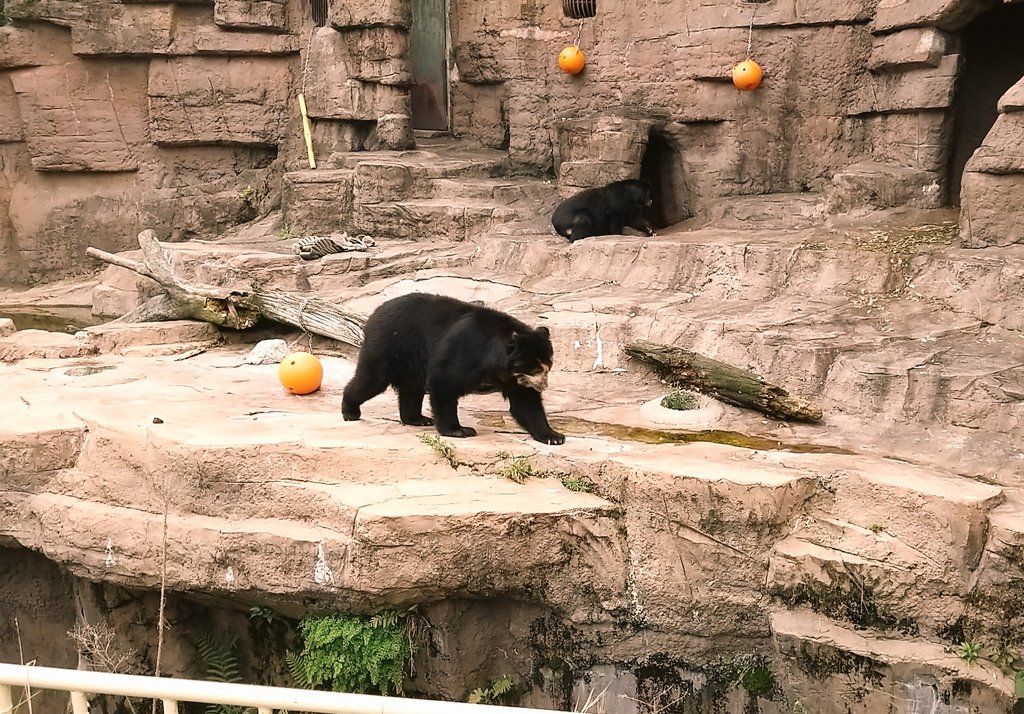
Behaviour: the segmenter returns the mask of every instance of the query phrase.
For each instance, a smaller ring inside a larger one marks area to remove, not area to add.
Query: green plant
[[[752,662],[744,665],[739,672],[738,683],[749,695],[756,697],[768,697],[776,690],[777,684],[774,674],[765,662]]]
[[[518,483],[523,483],[527,478],[538,476],[526,456],[517,456],[499,470],[499,474],[508,479]]]
[[[740,656],[730,663],[734,682],[743,689],[752,697],[758,697],[768,699],[775,699],[781,692],[776,678],[768,660],[765,656],[753,654]]]
[[[436,435],[429,435],[423,434],[419,436],[419,440],[431,448],[436,454],[442,458],[454,469],[458,469],[460,464],[455,454],[454,447]]]
[[[564,476],[560,479],[562,484],[567,490],[578,492],[593,493],[595,490],[595,484],[586,478],[570,476]]]
[[[969,664],[972,664],[977,661],[980,655],[981,645],[978,643],[974,643],[967,641],[962,641],[957,647],[955,651],[958,656]]]
[[[990,659],[999,669],[1008,674],[1012,674],[1018,669],[1017,664],[1020,659],[1020,653],[1014,647],[1007,644],[1003,644],[996,647]]]
[[[251,207],[255,207],[256,190],[250,185],[248,185],[239,192],[239,198],[247,205]]]
[[[476,704],[504,705],[509,703],[504,699],[513,691],[515,681],[508,675],[503,675],[486,686],[481,688],[477,688],[471,691],[467,699],[467,703]]]
[[[881,533],[885,531],[885,526],[880,523],[872,523],[868,528],[876,535]]]
[[[248,615],[249,620],[266,626],[270,626],[279,619],[275,613],[271,608],[263,606],[254,606],[249,608]]]
[[[236,638],[226,639],[220,639],[209,633],[192,633],[191,637],[201,659],[208,678],[213,681],[231,683],[237,683],[242,681],[240,661],[236,646]],[[209,704],[205,710],[206,714],[245,714],[254,710],[245,707],[220,704]]]
[[[278,235],[279,239],[284,240],[289,240],[296,237],[292,232],[289,226],[284,225],[278,230]]]
[[[373,617],[365,617],[337,614],[304,618],[298,626],[303,648],[297,653],[289,653],[286,659],[290,674],[297,685],[304,688],[325,688],[333,691],[362,693],[375,692],[382,694],[400,693],[406,665],[413,653],[411,638],[407,635],[406,624],[408,613],[385,612]]]
[[[692,392],[681,390],[676,390],[662,398],[660,403],[662,407],[669,409],[683,411],[697,409],[700,405],[700,401],[698,396]]]
[[[1015,672],[1015,699],[1024,699],[1024,670]]]

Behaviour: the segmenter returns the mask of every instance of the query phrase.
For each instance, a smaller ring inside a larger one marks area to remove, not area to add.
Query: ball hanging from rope
[[[296,352],[284,357],[279,366],[279,379],[282,385],[292,394],[301,395],[309,394],[318,390],[322,384],[323,370],[322,365],[317,357],[307,352]]]
[[[581,49],[576,45],[572,45],[564,48],[560,53],[558,57],[558,63],[561,70],[567,73],[575,75],[581,72],[585,66],[586,60],[585,55]]]
[[[763,76],[762,68],[753,60],[748,58],[734,66],[732,70],[732,81],[737,88],[743,91],[751,91],[756,89],[760,86]]]

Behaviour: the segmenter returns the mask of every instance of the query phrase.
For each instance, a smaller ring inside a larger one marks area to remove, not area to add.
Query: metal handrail
[[[99,694],[138,697],[162,701],[164,714],[178,714],[178,701],[255,707],[260,714],[271,714],[275,710],[300,711],[323,714],[568,714],[548,710],[345,693],[340,693],[162,677],[131,675],[0,663],[0,714],[10,714],[15,710],[10,687],[23,687],[32,690],[56,690],[70,692],[73,714],[90,714],[86,694]]]

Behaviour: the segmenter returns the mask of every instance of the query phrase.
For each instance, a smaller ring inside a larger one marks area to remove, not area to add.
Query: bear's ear
[[[549,329],[545,326],[538,326],[534,331],[543,337],[548,338],[550,335]]]

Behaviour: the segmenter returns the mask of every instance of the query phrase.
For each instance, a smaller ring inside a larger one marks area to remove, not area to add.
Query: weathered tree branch
[[[306,331],[357,346],[362,342],[365,317],[323,299],[302,297],[283,292],[225,288],[187,283],[175,277],[169,255],[158,242],[154,230],[145,230],[137,236],[143,252],[143,262],[139,262],[90,247],[86,253],[90,256],[148,277],[160,284],[166,294],[156,296],[129,313],[114,321],[119,323],[184,319],[195,319],[234,329],[242,330],[252,327],[262,318],[296,326]]]
[[[736,406],[753,409],[779,419],[809,422],[821,421],[823,415],[821,409],[812,403],[790,395],[785,389],[768,383],[753,373],[681,348],[639,340],[624,347],[626,353],[654,366],[657,371],[671,383],[710,395],[722,401]]]

